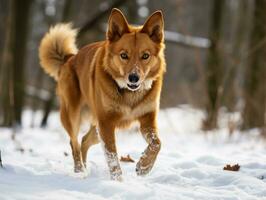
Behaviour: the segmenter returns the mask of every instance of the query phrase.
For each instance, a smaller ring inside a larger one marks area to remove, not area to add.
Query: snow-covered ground
[[[220,123],[221,129],[205,134],[200,131],[200,123],[203,116],[202,112],[183,105],[182,107],[161,111],[159,118],[160,135],[162,142],[162,149],[150,174],[145,177],[138,177],[135,172],[135,163],[121,163],[124,178],[123,182],[116,182],[110,180],[101,145],[92,146],[88,154],[89,168],[87,177],[77,177],[72,171],[73,163],[68,138],[59,121],[58,113],[54,113],[49,119],[49,129],[30,128],[29,124],[31,113],[28,111],[24,113],[24,128],[17,135],[14,141],[11,137],[11,130],[5,129],[0,129],[0,146],[4,168],[0,170],[0,200],[23,199],[49,199],[53,200],[62,199],[66,200],[75,199],[141,199],[177,199],[181,200],[194,199],[204,199],[208,200],[215,199],[241,200],[246,199],[266,199],[266,142],[259,137],[256,130],[246,133],[235,132],[230,138],[228,132],[227,125],[229,117],[223,114]],[[145,143],[139,133],[135,133],[134,129],[130,131],[124,131],[117,133],[117,145],[120,156],[130,155],[136,162],[145,148]],[[227,164],[236,164],[237,162],[241,167],[239,172],[224,171],[223,167]],[[230,120],[237,119],[237,115],[230,116]],[[36,117],[37,122],[39,117],[38,113]]]

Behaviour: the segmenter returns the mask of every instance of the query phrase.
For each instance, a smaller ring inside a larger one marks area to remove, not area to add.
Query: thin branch
[[[203,48],[207,49],[208,48],[210,47],[211,43],[211,41],[207,38],[199,37],[195,36],[185,35],[182,34],[177,32],[169,31],[166,30],[165,33],[165,38],[166,42],[173,42],[182,45],[190,47]]]

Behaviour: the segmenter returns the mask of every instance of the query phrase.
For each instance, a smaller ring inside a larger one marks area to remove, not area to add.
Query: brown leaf
[[[240,165],[239,164],[233,165],[231,165],[227,164],[223,169],[223,170],[234,171],[239,171],[240,167]]]
[[[135,161],[129,156],[131,155],[127,155],[126,157],[121,156],[120,161],[123,162],[130,162],[134,163]]]

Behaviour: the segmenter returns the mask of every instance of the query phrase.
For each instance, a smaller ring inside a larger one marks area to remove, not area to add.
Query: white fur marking
[[[110,176],[111,180],[115,180],[122,181],[122,170],[121,170],[118,158],[117,153],[111,152],[108,151],[103,140],[102,140],[100,136],[99,139],[102,145],[104,152],[105,157],[109,168]],[[97,128],[96,130],[98,130]]]
[[[156,134],[157,133],[146,133],[148,134],[144,134],[144,138],[147,142],[149,145],[150,150],[156,151],[159,147],[159,146],[160,145],[155,142],[159,139],[158,138]]]
[[[128,88],[127,85],[126,81],[122,78],[117,78],[119,79],[115,79],[115,80],[120,88]]]
[[[122,179],[121,174],[122,176],[122,171],[120,167],[118,158],[117,153],[111,152],[110,152],[105,148],[104,148],[106,160],[107,160],[107,163],[109,167],[110,175],[112,180],[117,180],[121,181]]]
[[[145,79],[147,80],[143,81],[143,88],[144,90],[148,90],[151,89],[153,81],[152,79]]]

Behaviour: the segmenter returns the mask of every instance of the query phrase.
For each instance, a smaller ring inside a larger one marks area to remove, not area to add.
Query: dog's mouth
[[[140,84],[127,84],[127,88],[132,91],[135,91],[139,89],[140,88]]]
[[[143,82],[133,83],[126,82],[124,79],[118,79],[120,78],[116,79],[115,80],[117,84],[118,84],[119,88],[123,88],[128,90],[131,91],[136,91],[140,89]]]

